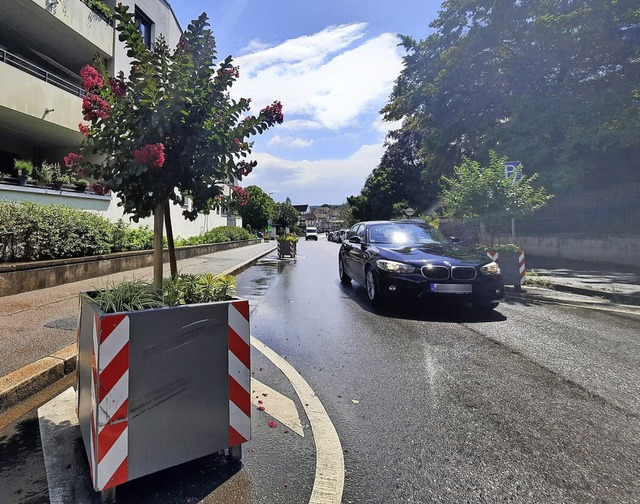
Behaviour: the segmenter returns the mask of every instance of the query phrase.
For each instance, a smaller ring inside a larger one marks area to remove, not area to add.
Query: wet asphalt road
[[[453,304],[427,306],[398,303],[379,313],[370,308],[360,285],[342,286],[337,277],[337,244],[321,241],[299,243],[296,259],[269,256],[239,276],[239,295],[250,299],[252,334],[285,358],[309,382],[326,409],[341,439],[346,471],[342,503],[439,502],[640,502],[640,320],[635,316],[518,300],[506,301],[491,315],[480,315]],[[265,426],[271,417],[257,410],[253,417],[253,439],[245,447],[242,466],[232,466],[219,454],[127,484],[118,493],[118,502],[308,502],[314,475],[313,438],[299,404],[306,436],[302,438]],[[36,413],[0,430],[0,503],[48,502]],[[258,352],[252,352],[254,376],[295,400],[291,387],[281,373]]]

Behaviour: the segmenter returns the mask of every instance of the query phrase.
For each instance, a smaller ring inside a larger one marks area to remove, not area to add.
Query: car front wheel
[[[340,281],[344,284],[350,284],[351,282],[351,278],[345,273],[343,259],[339,257],[339,275]]]
[[[365,274],[365,286],[368,298],[372,305],[377,306],[381,303],[382,296],[381,292],[379,288],[379,284],[375,273],[371,267],[367,267]]]

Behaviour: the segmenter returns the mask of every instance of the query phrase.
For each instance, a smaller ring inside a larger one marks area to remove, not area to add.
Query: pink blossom
[[[276,428],[278,426],[277,422],[273,421],[275,420],[270,420],[272,421],[268,422],[269,427],[274,428]]]
[[[89,121],[100,118],[104,119],[110,116],[111,109],[109,103],[98,95],[91,93],[89,93],[83,96],[83,103],[82,107],[84,120]]]
[[[244,206],[248,203],[250,195],[249,194],[245,189],[240,186],[232,186],[232,191],[233,189],[234,196],[239,202],[240,206]]]
[[[145,145],[140,149],[136,149],[134,152],[135,159],[148,166],[158,169],[162,168],[165,161],[164,146],[161,142],[156,144],[149,144]]]
[[[94,89],[98,90],[103,88],[104,83],[104,79],[100,74],[97,69],[89,65],[85,65],[80,71],[80,75],[83,80],[83,88],[87,91]]]
[[[89,137],[90,133],[89,127],[82,123],[79,123],[78,127],[80,132],[86,137]]]
[[[266,107],[261,110],[261,115],[263,115],[266,121],[271,124],[275,123],[282,124],[284,117],[282,113],[282,105],[280,101],[274,101],[272,105]]]
[[[123,97],[126,93],[126,85],[124,81],[122,74],[119,78],[109,77],[108,79],[108,83],[112,91],[116,97]]]
[[[236,165],[235,172],[237,176],[246,176],[250,174],[255,166],[257,166],[257,161],[254,161],[249,162],[243,161],[239,161]]]
[[[68,155],[64,156],[64,162],[66,167],[68,168],[72,168],[81,164],[84,162],[84,158],[82,155],[74,153],[69,153]]]

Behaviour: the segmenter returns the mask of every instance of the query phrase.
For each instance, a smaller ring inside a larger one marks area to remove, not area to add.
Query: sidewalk
[[[153,267],[148,267],[20,294],[0,297],[0,346],[3,350],[4,359],[0,359],[0,413],[65,376],[75,372],[76,332],[79,298],[79,293],[114,282],[135,278],[152,279]],[[185,273],[236,274],[276,248],[274,242],[263,243],[195,257],[178,262],[178,270]],[[166,275],[170,265],[164,264]]]
[[[640,306],[640,271],[630,267],[606,265],[575,261],[559,260],[547,258],[527,258],[526,265],[526,281],[523,288],[531,290],[551,289],[557,291],[598,298],[617,304]]]
[[[118,282],[125,279],[153,277],[151,267],[0,298],[0,343],[5,358],[0,361],[0,413],[75,371],[76,343],[76,328],[78,312],[79,293],[102,286],[109,282]],[[628,311],[640,313],[640,272],[631,269],[564,261],[560,263],[551,259],[527,258],[527,279],[519,296],[549,299],[558,302],[587,301],[591,304],[610,306],[628,305]],[[181,272],[199,273],[206,272],[232,274],[238,273],[275,249],[273,242],[259,244],[205,255],[179,261],[178,268]]]

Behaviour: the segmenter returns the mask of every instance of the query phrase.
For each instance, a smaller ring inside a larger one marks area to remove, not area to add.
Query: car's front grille
[[[445,280],[449,278],[449,269],[444,266],[424,266],[421,268],[421,272],[424,277],[430,280]]]
[[[467,266],[454,266],[452,268],[451,275],[453,279],[458,280],[475,280],[477,273],[475,268]]]

